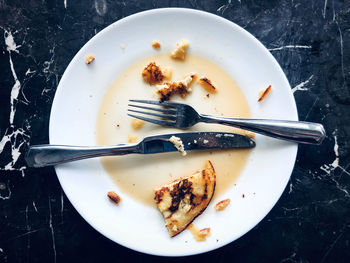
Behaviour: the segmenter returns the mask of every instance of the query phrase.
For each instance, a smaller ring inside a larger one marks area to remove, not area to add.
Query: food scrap
[[[107,193],[107,196],[111,202],[115,203],[116,205],[120,205],[119,204],[121,201],[121,197],[119,195],[112,191],[111,191]]]
[[[187,50],[189,46],[189,41],[184,39],[185,40],[182,40],[178,43],[177,44],[175,49],[171,52],[170,57],[174,59],[183,60],[184,60],[187,52]]]
[[[159,41],[158,40],[154,40],[153,42],[152,40],[152,47],[155,49],[160,49],[161,47],[161,45]]]
[[[182,141],[179,137],[174,136],[170,136],[172,137],[169,139],[169,143],[170,141],[175,147],[182,155],[182,156],[186,156],[187,154],[185,150],[184,149],[184,145]]]
[[[214,210],[220,211],[224,210],[230,203],[230,199],[227,199],[220,201],[216,204],[214,208],[216,209]]]
[[[215,190],[216,177],[214,168],[209,160],[206,161],[204,170],[198,171],[192,175],[163,186],[154,191],[155,194],[154,199],[160,211],[163,215],[163,216],[171,238],[181,232],[198,216],[205,210],[211,200]],[[208,231],[207,230],[202,232],[204,233]]]
[[[271,92],[272,88],[270,84],[267,88],[259,92],[259,97],[258,102],[260,102],[264,99],[265,99],[267,95]]]
[[[165,68],[162,72],[164,76],[164,79],[167,80],[171,80],[172,76],[172,69],[170,67],[166,67],[168,68]]]
[[[159,83],[164,80],[164,76],[160,68],[155,62],[151,62],[145,67],[142,73],[142,76],[145,82],[149,83],[151,85],[158,83]]]
[[[216,87],[215,86],[212,82],[211,80],[210,80],[206,77],[201,77],[198,81],[201,86],[207,91],[211,93],[216,93],[217,91]]]
[[[87,65],[94,61],[95,59],[96,58],[92,55],[87,55],[85,58],[85,64],[87,64]]]
[[[129,134],[128,137],[128,142],[131,143],[136,143],[138,139],[139,138],[135,135],[133,135]]]
[[[138,130],[142,128],[145,124],[145,121],[139,119],[133,118],[131,122],[131,125],[134,130]]]
[[[179,81],[165,82],[164,84],[158,85],[157,86],[157,92],[160,97],[159,101],[162,102],[169,100],[172,95],[179,94],[182,98],[187,97],[185,96],[193,90],[190,87],[191,84],[196,77],[195,73],[191,73],[183,80]]]
[[[208,236],[210,236],[210,228],[204,228],[200,230],[200,229],[196,227],[192,224],[191,223],[188,227],[196,241],[200,242],[205,241]]]

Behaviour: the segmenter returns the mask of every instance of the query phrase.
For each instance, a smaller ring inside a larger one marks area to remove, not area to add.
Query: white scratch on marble
[[[6,186],[8,190],[8,194],[9,195],[5,196],[0,195],[0,199],[4,200],[8,200],[12,197],[11,196],[12,193],[9,185],[9,181],[8,181]]]
[[[54,256],[54,262],[56,263],[56,253],[55,240],[54,231],[52,223],[52,218],[51,201],[49,196],[49,226],[51,231],[52,241]]]
[[[325,0],[324,5],[324,6],[322,13],[324,19],[326,16],[326,9],[328,0]]]
[[[63,223],[63,218],[64,204],[64,199],[62,189],[61,191],[61,211],[60,209],[61,215],[61,220]]]
[[[311,46],[301,45],[285,45],[287,46],[283,46],[274,48],[267,49],[270,51],[277,51],[287,49],[309,49],[313,48]]]
[[[318,97],[317,97],[310,108],[305,118],[306,121],[311,112],[314,107],[319,99]]]
[[[346,81],[344,67],[344,58],[343,45],[343,41],[342,32],[338,22],[336,22],[338,28],[340,41],[340,45],[341,61],[341,65],[343,80],[343,87],[346,86]]]
[[[228,0],[227,3],[227,4],[220,6],[217,10],[217,12],[221,12],[221,14],[225,14],[223,13],[230,7],[232,0]]]
[[[315,75],[311,75],[306,81],[302,82],[294,87],[293,89],[292,87],[292,92],[294,93],[299,90],[299,91],[303,91],[308,90],[308,88],[304,88],[304,86],[308,84],[313,77]]]
[[[107,7],[106,0],[96,0],[94,1],[95,7],[95,9],[98,15],[103,16],[105,15],[107,11]]]
[[[67,8],[67,0],[64,0],[64,6],[66,10]]]
[[[34,209],[38,214],[38,212],[35,202],[33,201],[32,204]]]

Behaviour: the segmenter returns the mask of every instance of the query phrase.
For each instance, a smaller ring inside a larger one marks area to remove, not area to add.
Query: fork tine
[[[141,116],[138,116],[131,114],[128,113],[127,115],[131,117],[132,117],[143,120],[149,122],[159,125],[163,126],[174,127],[175,125],[175,121],[171,121],[159,120],[149,118]]]
[[[147,100],[129,100],[130,102],[134,102],[141,103],[157,105],[161,106],[170,107],[177,107],[175,106],[179,103],[164,102],[160,103],[159,101]]]
[[[163,113],[176,114],[176,110],[168,109],[158,108],[143,106],[132,104],[128,104],[128,106],[133,107],[145,109],[156,111],[163,112]]]
[[[171,115],[159,114],[150,112],[140,111],[136,110],[128,109],[128,111],[137,113],[141,113],[141,114],[154,116],[163,118],[173,120],[177,119],[176,118],[176,116]]]

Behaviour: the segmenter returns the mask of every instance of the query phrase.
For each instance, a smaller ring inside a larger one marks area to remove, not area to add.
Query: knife
[[[30,146],[26,154],[25,159],[29,167],[43,167],[95,157],[132,154],[153,154],[167,152],[179,151],[169,140],[172,136],[179,138],[183,143],[185,151],[198,150],[228,149],[235,148],[250,148],[255,147],[255,141],[249,137],[233,133],[211,132],[187,132],[185,133],[159,135],[146,137],[141,141],[137,143],[127,144],[121,144],[110,146],[79,146],[57,145],[52,145],[48,144],[44,145],[38,145]]]

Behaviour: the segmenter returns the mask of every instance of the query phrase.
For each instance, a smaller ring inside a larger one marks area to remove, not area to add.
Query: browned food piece
[[[175,49],[171,52],[170,57],[174,59],[183,60],[185,59],[187,51],[189,45],[189,41],[184,39],[185,40],[182,40],[178,43],[177,44]]]
[[[85,58],[85,62],[87,65],[94,61],[95,59],[96,58],[92,55],[87,55]]]
[[[215,205],[215,210],[220,211],[224,210],[230,203],[230,199],[226,199],[224,200],[223,200],[219,202]]]
[[[160,49],[161,47],[161,45],[159,41],[155,40],[152,42],[152,47],[155,49]]]
[[[191,223],[188,227],[196,241],[200,242],[205,241],[208,236],[210,236],[210,228],[207,228],[199,229],[192,224]]]
[[[165,82],[165,83],[161,85],[157,85],[158,90],[157,91],[157,92],[159,96],[159,101],[162,102],[169,100],[172,95],[179,94],[182,98],[186,97],[186,95],[192,91],[190,87],[191,84],[196,77],[196,75],[192,73],[191,74],[187,76],[184,80],[179,81]]]
[[[153,85],[161,82],[164,78],[164,76],[160,68],[155,62],[151,62],[145,67],[142,73],[142,76],[145,82],[150,83],[148,84]]]
[[[121,201],[121,197],[119,195],[112,191],[111,191],[107,193],[107,196],[111,202],[115,203],[116,205],[120,205],[119,204]]]
[[[128,137],[128,142],[131,143],[136,143],[138,139],[139,138],[135,135],[129,134]]]
[[[199,80],[200,85],[207,91],[211,93],[216,93],[217,91],[216,87],[215,86],[212,82],[211,80],[210,80],[206,77],[201,77]]]
[[[266,89],[259,92],[259,97],[258,102],[260,102],[264,99],[265,99],[266,96],[270,93],[272,88],[270,84]]]
[[[205,169],[185,178],[177,180],[169,184],[155,190],[155,200],[159,210],[163,215],[163,216],[171,238],[181,232],[199,215],[205,210],[213,196],[215,190],[216,178],[215,171],[209,159],[205,164]]]

